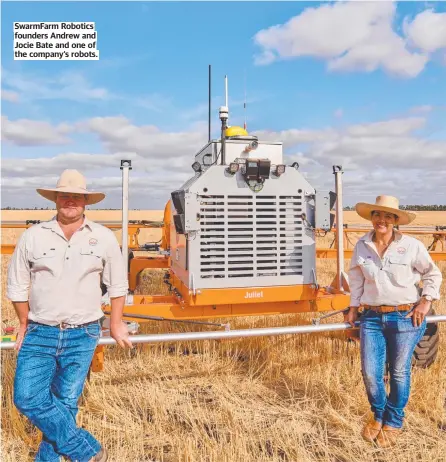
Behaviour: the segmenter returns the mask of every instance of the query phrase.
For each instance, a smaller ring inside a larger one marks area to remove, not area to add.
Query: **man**
[[[63,456],[70,460],[82,462],[107,461],[107,451],[90,433],[76,425],[79,398],[82,392],[91,361],[101,333],[101,280],[107,286],[111,302],[110,334],[122,348],[132,346],[122,315],[128,289],[127,272],[119,245],[112,231],[89,220],[84,214],[85,206],[97,203],[104,199],[105,194],[87,190],[85,177],[76,170],[64,170],[55,189],[37,189],[38,193],[56,204],[57,214],[53,219],[33,226],[23,233],[12,257],[8,270],[7,295],[14,305],[20,324],[16,345],[18,353],[14,387],[14,404],[44,434],[35,461],[56,462]]]

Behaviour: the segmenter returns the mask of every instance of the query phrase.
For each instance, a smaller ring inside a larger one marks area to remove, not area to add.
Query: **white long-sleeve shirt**
[[[29,301],[29,319],[43,324],[54,325],[64,322],[71,324],[82,324],[96,320],[104,316],[101,307],[102,292],[100,286],[101,280],[107,286],[110,297],[126,296],[128,289],[127,271],[117,239],[111,230],[84,217],[84,222],[68,241],[55,218],[49,221],[34,225],[23,233],[16,247],[8,268],[7,297],[12,301]]]
[[[440,299],[440,288],[442,281],[442,273],[435,264],[422,242],[415,238],[403,234],[395,229],[395,238],[381,259],[372,240],[374,231],[371,231],[361,238],[356,243],[350,265],[349,276],[349,282],[351,297],[350,306],[370,305],[374,306],[385,305],[397,305],[415,303],[419,300],[418,284],[421,280],[423,284],[422,295],[429,295],[435,300]]]

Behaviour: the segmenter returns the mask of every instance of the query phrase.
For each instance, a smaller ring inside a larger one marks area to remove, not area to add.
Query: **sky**
[[[208,141],[208,66],[212,65],[212,138],[219,138],[218,107],[224,104],[224,75],[228,76],[229,104],[229,125],[243,125],[246,116],[248,132],[265,141],[282,141],[285,164],[300,163],[300,170],[315,189],[334,189],[333,165],[343,165],[343,204],[350,207],[359,201],[374,202],[377,195],[386,194],[398,197],[401,204],[446,204],[446,2],[337,2],[1,2],[1,27],[2,207],[49,207],[53,206],[34,191],[39,187],[54,187],[63,169],[78,169],[86,176],[89,188],[107,193],[106,200],[91,208],[119,208],[122,204],[120,159],[131,159],[129,207],[133,209],[163,209],[172,192],[192,176],[194,156]],[[99,61],[14,61],[13,46],[13,25],[15,21],[83,21],[95,23]]]

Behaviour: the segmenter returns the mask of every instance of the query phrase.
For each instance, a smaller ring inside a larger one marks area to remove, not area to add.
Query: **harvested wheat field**
[[[92,374],[84,392],[78,422],[89,430],[109,448],[111,462],[166,461],[204,461],[231,462],[246,461],[291,462],[446,461],[446,434],[437,428],[440,421],[446,422],[446,336],[440,323],[442,336],[438,358],[427,370],[415,369],[404,434],[398,446],[387,451],[376,448],[360,439],[360,430],[369,410],[360,372],[359,349],[355,342],[349,342],[340,334],[324,334],[136,346],[132,352],[113,347],[106,348],[105,372]],[[5,350],[2,354],[2,462],[32,461],[41,435],[12,406],[12,384],[15,360],[14,352]],[[278,316],[217,320],[231,323],[231,329],[310,323],[311,315]],[[145,271],[138,292],[165,293],[161,273]],[[213,328],[154,322],[141,325],[141,332],[208,330]],[[4,297],[6,268],[10,257],[2,259],[2,322],[9,324],[16,322],[11,304]],[[321,284],[329,284],[335,275],[336,260],[318,260],[318,279]],[[446,212],[425,212],[417,225],[446,224]],[[3,212],[2,220],[45,219],[38,211],[30,211],[20,219],[14,212]],[[162,219],[162,212],[131,211],[129,219]],[[442,287],[442,300],[434,305],[437,313],[446,313],[446,281]],[[94,219],[120,220],[119,212],[99,216],[91,210],[88,215]],[[362,221],[354,212],[346,212],[344,221],[354,223]],[[16,231],[4,230],[2,242],[17,239]],[[446,280],[446,262],[439,262],[440,267]],[[334,237],[326,236],[322,245],[326,246]],[[340,316],[329,322],[341,321]]]

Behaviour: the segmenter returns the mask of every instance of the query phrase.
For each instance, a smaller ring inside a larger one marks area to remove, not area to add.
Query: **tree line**
[[[446,205],[404,205],[406,206],[400,205],[400,209],[402,210],[419,211],[446,211]],[[348,206],[343,208],[344,211],[348,211],[355,210],[355,206]]]

